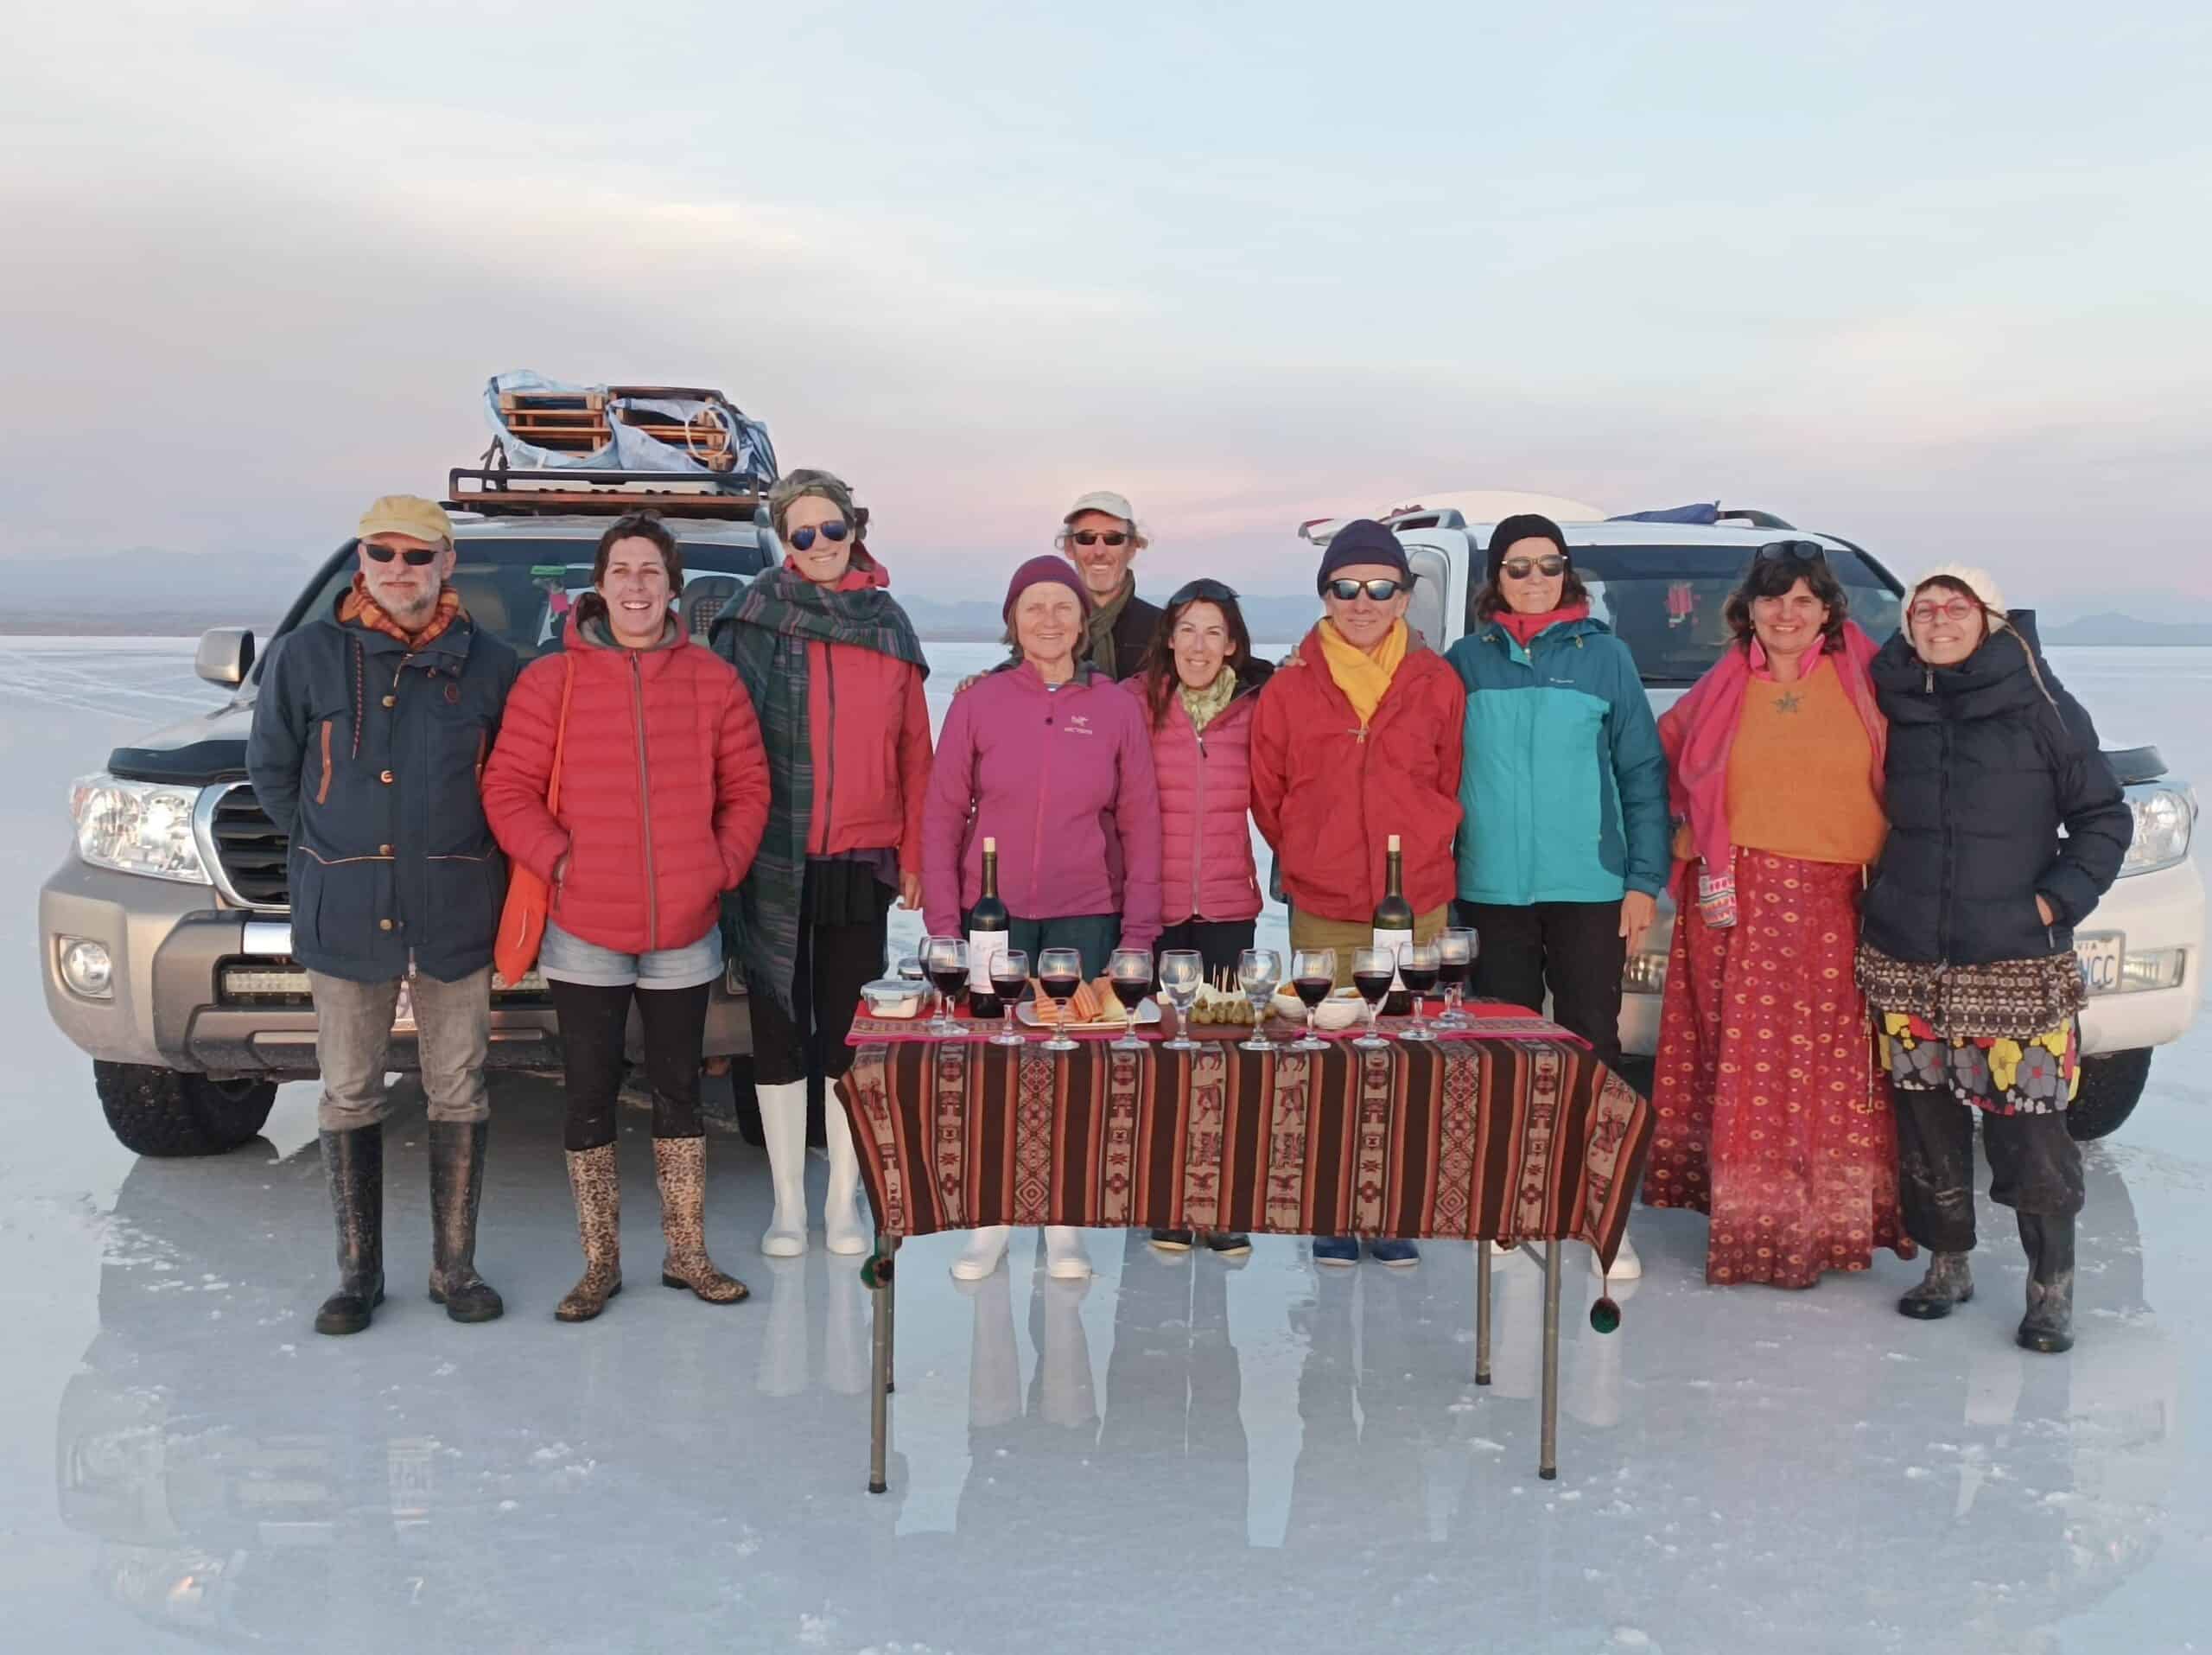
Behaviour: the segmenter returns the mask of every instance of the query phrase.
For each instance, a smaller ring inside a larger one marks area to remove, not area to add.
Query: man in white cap
[[[327,612],[310,617],[276,642],[262,671],[246,767],[262,808],[288,839],[293,955],[307,969],[317,1018],[319,1138],[337,1224],[340,1283],[315,1318],[317,1333],[344,1335],[365,1329],[384,1295],[382,1139],[388,1051],[402,989],[410,993],[427,1120],[434,1226],[429,1295],[456,1321],[481,1323],[502,1314],[501,1299],[474,1267],[488,1113],[486,1083],[493,950],[506,883],[505,861],[484,818],[477,780],[518,667],[514,650],[472,621],[450,581],[456,560],[452,523],[433,500],[391,495],[374,502],[358,525],[353,580]]]
[[[1141,668],[1161,616],[1161,610],[1137,597],[1131,565],[1138,551],[1147,544],[1128,499],[1116,492],[1096,491],[1081,495],[1066,514],[1056,544],[1078,570],[1093,604],[1078,658],[1117,680],[1131,676]]]

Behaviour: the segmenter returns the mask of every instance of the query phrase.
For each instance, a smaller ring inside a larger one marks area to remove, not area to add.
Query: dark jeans
[[[1492,999],[1541,1011],[1548,988],[1553,1021],[1590,1042],[1595,1055],[1610,1067],[1618,1068],[1621,1060],[1618,1031],[1626,941],[1619,934],[1619,902],[1555,902],[1515,906],[1456,902],[1460,921],[1479,932],[1479,944],[1470,992],[1476,997]]]
[[[1027,953],[1032,977],[1037,976],[1042,951],[1052,947],[1070,947],[1079,951],[1084,977],[1090,980],[1104,974],[1112,951],[1118,944],[1121,933],[1120,915],[1097,914],[1037,920],[1011,917],[1008,948]],[[970,917],[963,913],[962,920],[963,935]]]
[[[793,1009],[788,1015],[767,994],[748,994],[756,1084],[779,1085],[807,1080],[810,1073],[834,1081],[849,1071],[855,1053],[845,1043],[858,1008],[862,985],[883,975],[887,926],[881,914],[873,924],[816,925],[804,902],[792,978]]]
[[[1224,971],[1233,979],[1243,952],[1254,946],[1256,932],[1256,921],[1210,921],[1196,918],[1166,927],[1154,946],[1155,959],[1171,950],[1194,950],[1200,952],[1205,980],[1217,982]]]
[[[2081,1150],[2068,1131],[2064,1113],[1996,1115],[1962,1103],[1947,1091],[1897,1091],[1894,1092],[1902,1203],[1907,1232],[1916,1243],[1939,1252],[1967,1252],[1976,1244],[1973,1156],[1975,1118],[1980,1118],[1984,1149],[1992,1170],[1992,1200],[2025,1216],[2056,1217],[2077,1214],[2085,1202]]]
[[[608,987],[556,980],[549,982],[563,1042],[568,1101],[564,1144],[572,1152],[598,1148],[615,1142],[616,1102],[623,1070],[626,1026],[632,997],[635,995],[642,1025],[645,1066],[654,1095],[653,1136],[688,1139],[704,1136],[699,1105],[701,1054],[711,983],[678,990],[644,990],[632,984]]]

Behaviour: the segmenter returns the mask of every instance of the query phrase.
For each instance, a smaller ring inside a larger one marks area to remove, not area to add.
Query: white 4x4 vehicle
[[[1559,521],[1598,617],[1630,648],[1656,712],[1672,705],[1718,658],[1729,635],[1720,611],[1758,544],[1785,536],[1819,541],[1847,594],[1853,619],[1879,642],[1897,629],[1902,582],[1856,544],[1835,536],[1807,534],[1763,512],[1728,512],[1714,525],[1611,520],[1572,501],[1501,494],[1467,496],[1463,505],[1409,506],[1386,515],[1418,577],[1408,621],[1442,649],[1461,638],[1494,522],[1514,511],[1540,511]],[[2152,1048],[2183,1034],[2198,1010],[2205,914],[2204,883],[2189,853],[2198,808],[2186,780],[2170,775],[2156,747],[2107,749],[2134,815],[2133,841],[2118,880],[2075,939],[2091,995],[2082,1021],[2084,1062],[2081,1091],[2068,1118],[2076,1138],[2102,1137],[2134,1109],[2147,1081]],[[1645,1059],[1655,1052],[1675,914],[1662,894],[1659,920],[1626,967],[1621,1034],[1624,1052]],[[1303,538],[1324,544],[1338,525],[1324,519],[1300,526]]]

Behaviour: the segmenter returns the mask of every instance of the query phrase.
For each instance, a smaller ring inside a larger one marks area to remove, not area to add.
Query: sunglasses
[[[1219,604],[1236,603],[1239,600],[1237,593],[1224,583],[1210,577],[1201,577],[1187,583],[1175,592],[1168,601],[1168,608],[1173,608],[1195,601],[1204,601]]]
[[[1960,623],[1971,617],[1981,606],[1973,600],[1963,597],[1955,597],[1944,602],[1924,600],[1912,604],[1908,612],[1910,619],[1916,623],[1924,623],[1941,617]]]
[[[1370,600],[1378,602],[1387,602],[1402,591],[1409,589],[1410,582],[1402,582],[1392,578],[1379,577],[1363,582],[1349,578],[1339,578],[1328,582],[1324,589],[1324,593],[1343,602],[1353,602],[1363,593]]]
[[[1537,558],[1516,558],[1502,562],[1501,570],[1508,577],[1516,580],[1528,579],[1533,572],[1539,572],[1547,578],[1560,576],[1568,567],[1568,558],[1563,554],[1548,554]]]
[[[1131,537],[1122,532],[1070,532],[1068,538],[1076,544],[1087,548],[1097,544],[1102,544],[1110,548],[1117,548],[1127,543]]]
[[[390,563],[397,555],[409,566],[419,568],[430,565],[440,555],[443,548],[399,549],[370,541],[363,541],[359,548],[372,561],[380,563]]]
[[[1826,549],[1816,542],[1807,540],[1785,540],[1763,544],[1754,551],[1753,564],[1765,561],[1808,563],[1826,566],[1827,560]]]
[[[819,527],[807,526],[792,531],[788,537],[790,545],[797,551],[804,552],[813,547],[817,535],[833,544],[844,542],[849,532],[848,525],[841,519],[823,524]]]

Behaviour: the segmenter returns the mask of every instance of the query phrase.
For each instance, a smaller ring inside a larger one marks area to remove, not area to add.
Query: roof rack
[[[760,522],[763,507],[760,481],[748,473],[707,476],[684,473],[571,469],[520,469],[500,468],[453,468],[449,472],[446,507],[491,516],[606,514],[648,510],[664,517],[709,518],[747,522]]]

